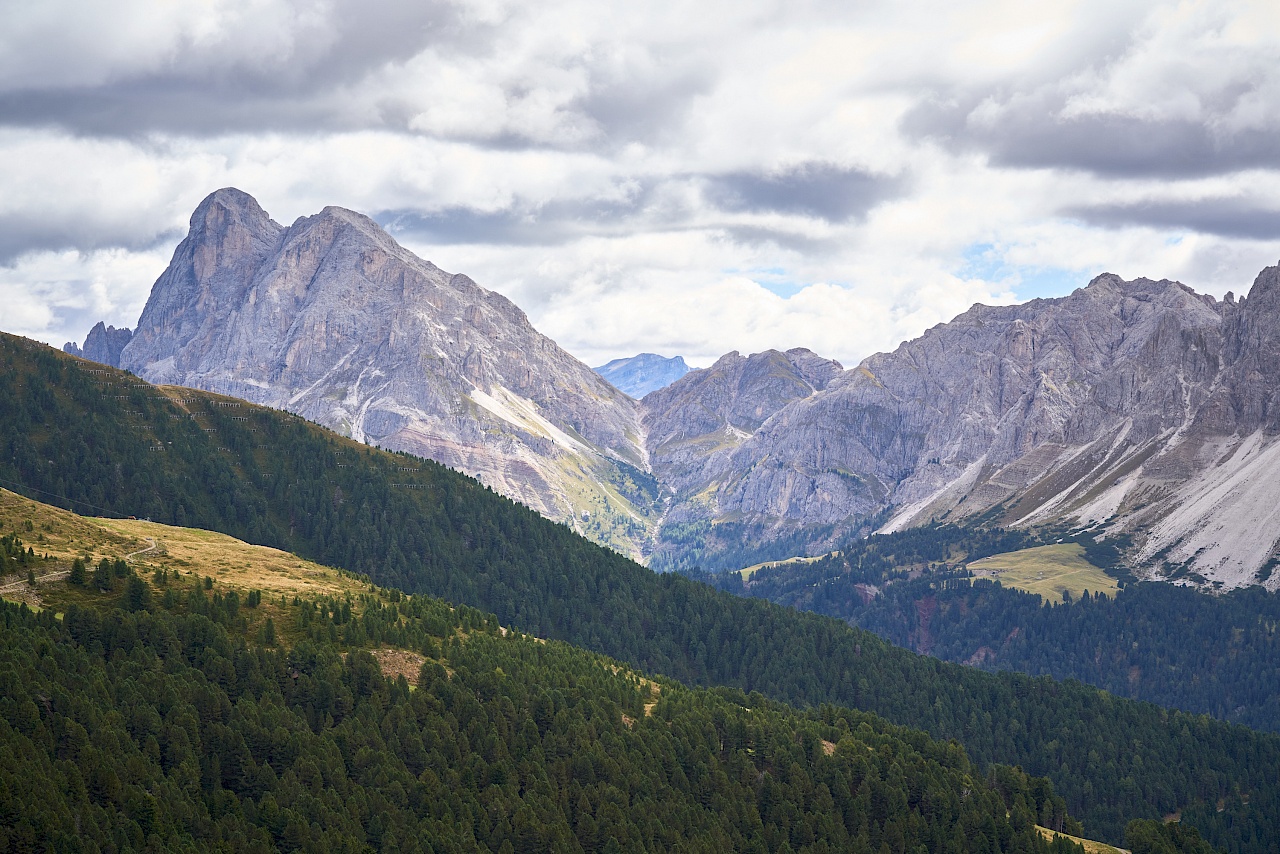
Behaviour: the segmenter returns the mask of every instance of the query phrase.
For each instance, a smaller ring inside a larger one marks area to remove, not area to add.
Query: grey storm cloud
[[[632,180],[633,190],[620,198],[585,198],[556,200],[536,206],[517,205],[492,212],[457,205],[437,210],[384,210],[373,217],[393,234],[429,243],[469,243],[511,245],[562,245],[588,234],[624,234],[639,229],[677,230],[688,228],[695,219],[732,236],[736,241],[747,244],[770,243],[792,249],[816,250],[825,243],[784,230],[717,219],[727,213],[777,213],[814,217],[837,223],[863,217],[872,207],[903,192],[904,179],[823,163],[809,163],[778,173],[738,172],[714,175],[689,175]],[[691,184],[702,186],[704,199],[714,210],[697,211],[679,202],[680,192],[663,192]]]
[[[841,222],[865,216],[870,209],[903,191],[903,180],[897,177],[878,175],[864,170],[827,163],[806,163],[778,173],[736,172],[706,178],[708,199],[724,210],[735,212],[773,212],[810,216],[833,222]]]
[[[84,136],[136,138],[157,132],[199,138],[231,133],[275,131],[299,133],[382,129],[436,135],[413,122],[421,107],[403,101],[397,93],[379,91],[380,74],[394,79],[394,69],[425,52],[482,64],[498,64],[504,30],[517,24],[491,23],[466,16],[460,4],[445,2],[367,4],[342,0],[332,5],[324,22],[295,32],[288,56],[244,55],[204,47],[178,51],[171,60],[155,68],[118,74],[103,82],[61,83],[27,80],[6,86],[0,79],[0,127],[57,127]],[[651,143],[680,132],[692,103],[714,87],[718,73],[713,61],[695,52],[677,56],[656,55],[646,49],[623,61],[606,51],[561,57],[562,69],[583,72],[587,89],[564,106],[595,132],[568,144],[544,139],[534,141],[508,129],[494,133],[447,131],[442,135],[482,147],[509,150],[564,147],[608,150],[633,142]],[[502,83],[508,102],[516,103],[540,82],[533,78]],[[66,56],[66,64],[76,66],[76,57]]]
[[[591,91],[575,105],[594,121],[606,139],[622,142],[642,141],[648,143],[678,132],[698,96],[709,92],[717,79],[714,70],[704,65],[694,63],[687,66],[676,65],[667,70],[660,70],[634,75],[603,72],[592,76],[597,81]]]
[[[82,252],[105,248],[121,248],[133,251],[145,251],[173,244],[181,239],[182,232],[175,230],[156,230],[145,223],[123,219],[109,222],[71,219],[73,218],[36,220],[24,215],[0,214],[0,266],[11,265],[24,254],[45,250],[56,251],[71,249]]]
[[[554,221],[549,212],[506,209],[495,211],[485,211],[459,206],[432,211],[392,210],[377,213],[372,217],[397,239],[411,239],[428,244],[554,245],[569,242],[575,235],[564,221]]]
[[[322,127],[337,129],[350,124],[334,114],[331,105],[260,85],[257,78],[217,85],[178,78],[154,77],[98,87],[84,87],[50,91],[24,90],[0,95],[0,123],[12,126],[58,126],[79,134],[102,137],[129,137],[155,132],[200,136],[240,131],[282,130],[304,130]]]
[[[1147,118],[1108,113],[1062,116],[1065,99],[1057,93],[1052,97],[1041,94],[1009,98],[996,109],[979,118],[975,111],[986,99],[970,95],[962,100],[924,101],[909,112],[901,124],[903,132],[920,139],[931,138],[956,148],[984,152],[994,165],[1019,168],[1052,168],[1084,171],[1108,178],[1192,178],[1229,173],[1246,169],[1280,167],[1280,125],[1228,131],[1216,120],[1232,106],[1226,95],[1222,103],[1207,102],[1205,117],[1199,120]]]
[[[493,51],[494,27],[461,18],[458,5],[445,2],[395,2],[370,5],[345,0],[332,5],[324,25],[298,31],[288,56],[237,56],[231,51],[189,48],[158,68],[114,77],[102,83],[60,85],[36,83],[0,88],[0,125],[15,127],[59,126],[78,134],[129,137],[156,131],[202,137],[241,131],[347,130],[369,126],[368,114],[353,116],[336,92],[360,81],[391,63],[404,61],[430,46],[446,52],[482,55]],[[382,115],[382,125],[397,126],[399,117],[392,108]]]
[[[631,197],[620,200],[581,199],[556,201],[537,207],[513,207],[489,212],[457,205],[434,211],[389,210],[376,213],[372,217],[394,236],[413,239],[426,244],[562,245],[586,234],[597,234],[624,226],[638,214],[649,192],[641,191]]]
[[[1090,224],[1104,227],[1131,226],[1147,226],[1157,228],[1178,228],[1225,237],[1261,240],[1280,240],[1280,209],[1259,207],[1253,202],[1230,199],[1210,199],[1191,202],[1151,202],[1073,207],[1063,210],[1064,214]]]

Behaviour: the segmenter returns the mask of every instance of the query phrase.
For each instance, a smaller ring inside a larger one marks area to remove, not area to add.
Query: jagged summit
[[[127,328],[118,329],[99,321],[89,332],[82,348],[73,342],[66,342],[62,349],[69,354],[114,367],[118,367],[121,353],[132,337],[132,331]]]
[[[195,227],[197,222],[203,221],[209,216],[209,211],[215,208],[220,208],[228,210],[248,212],[251,216],[266,219],[270,219],[253,196],[235,187],[225,187],[214,191],[207,196],[196,207],[191,218],[191,227]]]
[[[1265,267],[1258,275],[1251,287],[1247,297],[1248,301],[1255,301],[1266,302],[1270,308],[1274,308],[1280,304],[1280,265]]]
[[[208,196],[193,213],[190,232],[154,286],[133,340],[120,357],[122,366],[153,382],[194,386],[297,412],[357,439],[434,458],[469,473],[551,517],[571,522],[597,538],[640,557],[647,507],[633,506],[613,482],[630,482],[619,466],[646,468],[636,404],[536,330],[510,300],[412,255],[367,216],[335,206],[281,227],[246,193],[227,187]]]

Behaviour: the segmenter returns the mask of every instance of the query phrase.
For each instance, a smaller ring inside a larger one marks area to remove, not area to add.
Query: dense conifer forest
[[[1078,845],[1044,839],[1035,824],[1076,829],[1049,782],[1003,766],[980,773],[956,744],[943,744],[866,714],[827,706],[805,713],[732,690],[688,690],[671,681],[653,682],[589,652],[500,631],[496,617],[422,596],[409,598],[374,590],[360,596],[281,603],[292,646],[254,635],[247,612],[262,600],[206,585],[197,575],[148,582],[129,570],[104,590],[94,586],[60,616],[3,603],[0,618],[0,850],[457,851],[915,851],[1069,852]],[[425,654],[415,679],[385,677],[368,649],[388,644]]]
[[[380,583],[491,611],[506,626],[578,645],[692,685],[721,686],[803,706],[851,706],[962,744],[981,768],[999,762],[1049,777],[1090,836],[1120,843],[1128,821],[1180,812],[1184,823],[1228,851],[1280,851],[1280,739],[1207,718],[1119,699],[1078,683],[975,670],[916,655],[836,620],[730,595],[682,576],[653,574],[449,470],[425,461],[364,448],[292,416],[188,390],[163,390],[21,339],[2,336],[0,354],[0,485],[84,513],[148,516],[166,522],[206,527],[369,575]]]
[[[963,561],[1040,544],[1038,536],[1020,531],[981,531],[947,526],[902,532],[848,543],[839,553],[816,562],[761,569],[745,585],[736,573],[707,578],[720,588],[843,619],[873,631],[896,644],[954,662],[1082,681],[1119,695],[1213,716],[1263,730],[1280,732],[1280,597],[1254,586],[1215,596],[1167,583],[1133,583],[1110,546],[1084,538],[1085,555],[1127,581],[1114,598],[1096,594],[1059,604],[1046,603],[1038,596],[956,570]]]

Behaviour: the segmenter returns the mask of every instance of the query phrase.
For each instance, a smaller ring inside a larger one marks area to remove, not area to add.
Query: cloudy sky
[[[795,2],[575,2],[298,0],[0,0],[0,328],[61,345],[99,320],[131,327],[201,198],[221,186],[239,186],[283,224],[334,203],[370,214],[417,254],[514,298],[541,330],[590,364],[647,350],[706,364],[725,351],[806,346],[851,365],[972,305],[1063,295],[1101,272],[1176,279],[1208,293],[1246,292],[1258,270],[1280,260],[1280,5],[1275,2]]]

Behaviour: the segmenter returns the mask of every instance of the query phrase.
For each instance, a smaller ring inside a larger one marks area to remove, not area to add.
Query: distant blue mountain
[[[692,370],[680,356],[669,358],[650,353],[643,353],[633,357],[612,360],[604,366],[596,367],[595,371],[617,388],[638,400],[651,392],[671,384]]]

